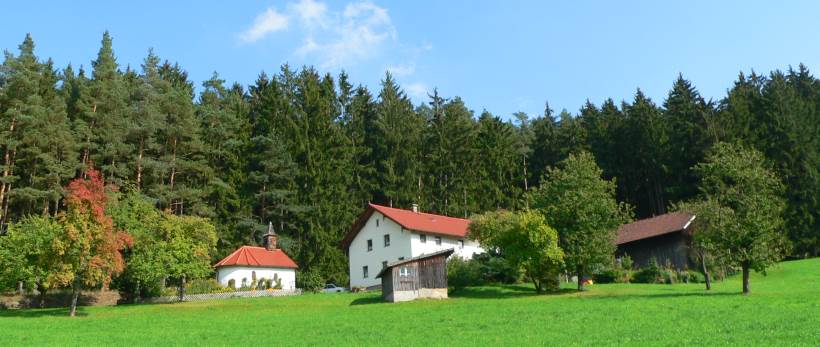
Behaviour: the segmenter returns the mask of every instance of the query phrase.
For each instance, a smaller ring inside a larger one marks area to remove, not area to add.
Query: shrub
[[[701,283],[705,282],[704,275],[699,272],[691,270],[686,270],[679,273],[679,278],[680,282],[687,283]]]
[[[661,268],[658,264],[656,260],[652,258],[647,266],[635,272],[632,279],[636,283],[664,283],[664,275]]]
[[[484,284],[482,277],[480,264],[474,260],[463,260],[460,256],[455,256],[448,261],[447,266],[448,285],[454,292],[470,286],[478,286]]]
[[[278,290],[282,289],[282,279],[278,277],[278,274],[274,274],[274,277],[272,283],[271,281],[272,286],[269,286],[270,288]]]
[[[307,271],[303,272],[299,272],[296,277],[297,281],[297,287],[301,288],[306,291],[316,292],[320,292],[324,287],[325,283],[324,279],[320,273],[315,271]],[[281,283],[277,283],[277,285],[281,287]]]
[[[221,289],[221,287],[215,279],[210,278],[208,279],[195,279],[187,283],[186,288],[186,294],[196,294],[211,293],[217,290]]]
[[[509,262],[509,261],[493,251],[474,255],[471,261],[477,262],[478,272],[485,283],[494,283],[511,284],[521,282],[522,275],[520,269]]]
[[[614,269],[606,269],[596,273],[592,276],[594,283],[604,284],[607,283],[616,283],[620,277],[620,274],[618,270],[613,268]]]

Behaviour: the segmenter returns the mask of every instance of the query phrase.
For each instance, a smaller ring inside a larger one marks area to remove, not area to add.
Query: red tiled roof
[[[238,249],[217,263],[214,267],[235,266],[269,267],[288,268],[298,268],[298,266],[286,253],[279,249],[270,251],[262,247],[247,246],[243,246]]]
[[[377,211],[381,213],[403,227],[415,231],[445,236],[462,237],[466,237],[470,221],[466,219],[457,218],[408,210],[393,208],[370,203],[365,211],[361,214],[348,233],[342,241],[342,247],[347,248],[372,214]]]
[[[657,236],[684,230],[694,218],[696,216],[685,213],[675,212],[637,221],[627,224],[622,225],[619,229],[616,241],[618,245]]]

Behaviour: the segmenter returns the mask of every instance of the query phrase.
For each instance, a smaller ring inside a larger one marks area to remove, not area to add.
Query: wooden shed
[[[383,268],[376,277],[381,278],[382,286],[382,296],[384,300],[391,302],[409,301],[421,298],[444,299],[448,297],[447,288],[447,258],[455,252],[453,248],[444,250],[390,263]]]
[[[690,214],[675,212],[641,220],[623,225],[619,229],[616,243],[618,248],[616,256],[620,257],[628,254],[632,258],[635,267],[641,268],[647,266],[653,258],[660,266],[668,266],[680,270],[690,268],[691,251],[690,244],[693,231],[691,225],[696,216]]]

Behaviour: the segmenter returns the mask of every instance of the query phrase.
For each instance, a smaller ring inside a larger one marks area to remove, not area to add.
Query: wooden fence
[[[214,300],[234,298],[276,297],[283,296],[293,296],[302,294],[302,289],[297,289],[293,290],[261,290],[239,291],[219,293],[195,294],[185,295],[181,301],[179,296],[168,296],[145,299],[141,302],[148,303],[170,303],[184,301],[199,301]]]

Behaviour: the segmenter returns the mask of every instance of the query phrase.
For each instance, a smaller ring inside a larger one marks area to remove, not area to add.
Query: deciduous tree
[[[532,207],[542,212],[547,217],[547,223],[559,232],[561,249],[566,253],[564,258],[567,270],[577,276],[578,290],[583,289],[583,277],[596,266],[608,264],[615,250],[615,240],[617,228],[630,219],[628,206],[615,200],[615,182],[602,179],[602,170],[596,164],[594,158],[589,152],[583,152],[572,154],[555,168],[549,168],[539,188],[532,193]]]

